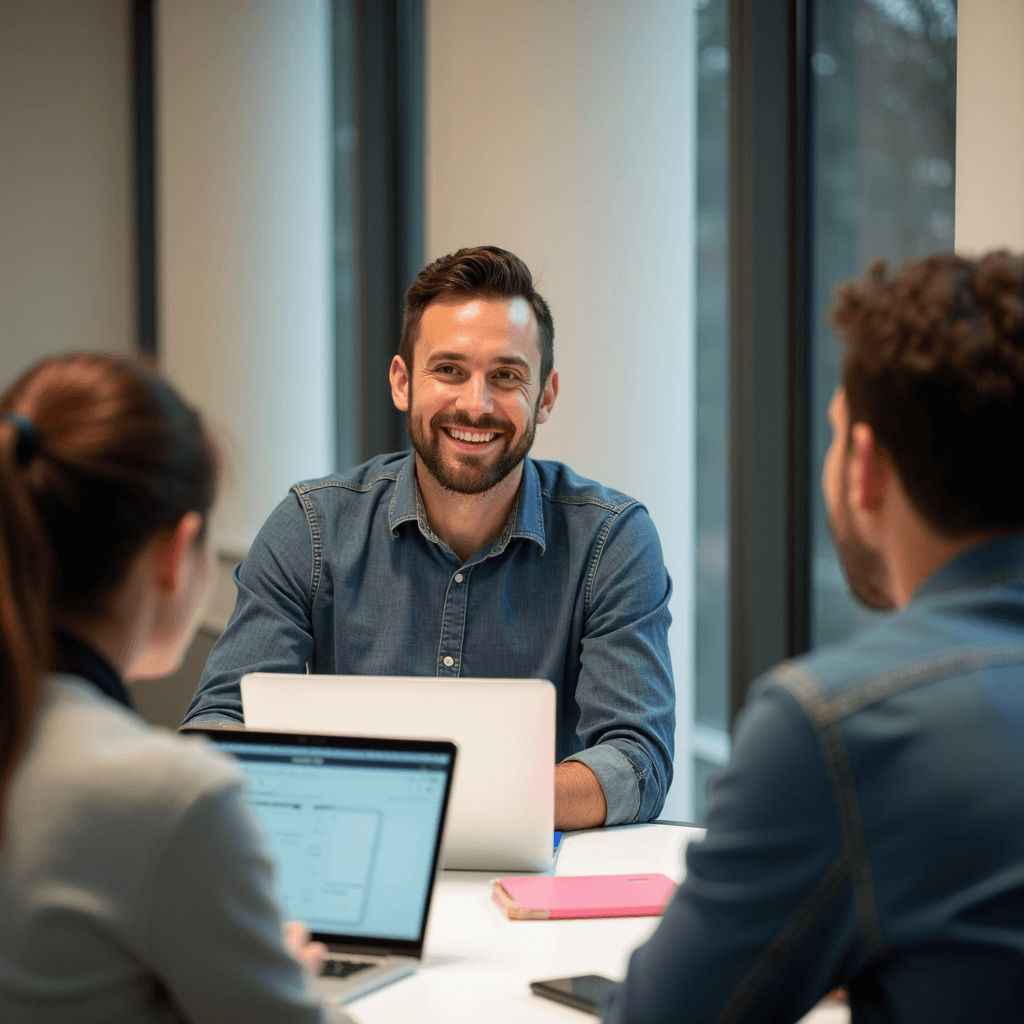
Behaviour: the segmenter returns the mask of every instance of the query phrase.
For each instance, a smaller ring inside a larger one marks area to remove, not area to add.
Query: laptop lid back
[[[236,760],[247,778],[246,799],[260,820],[277,863],[275,879],[284,917],[305,922],[315,939],[341,947],[364,948],[419,956],[422,949],[455,763],[455,749],[452,743],[227,730],[198,730]]]
[[[363,735],[448,738],[458,746],[459,754],[446,833],[445,867],[466,869],[522,871],[544,870],[551,866],[553,850],[556,688],[547,680],[519,679],[302,675],[253,673],[240,680],[246,726]]]

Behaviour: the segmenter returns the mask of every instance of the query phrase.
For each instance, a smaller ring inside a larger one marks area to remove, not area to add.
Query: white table
[[[625,974],[630,952],[654,931],[658,918],[630,918],[546,921],[508,921],[491,900],[493,872],[444,871],[439,881],[431,911],[425,963],[419,973],[353,1002],[349,1009],[366,1024],[394,1024],[415,1021],[420,1024],[518,1024],[572,1021],[583,1024],[596,1018],[532,994],[530,980],[593,973],[619,978]],[[683,853],[688,842],[703,835],[698,828],[648,824],[566,834],[553,873],[561,875],[661,872],[679,881],[684,874]],[[848,1024],[850,1014],[844,1007],[822,1006],[804,1018],[804,1024]]]

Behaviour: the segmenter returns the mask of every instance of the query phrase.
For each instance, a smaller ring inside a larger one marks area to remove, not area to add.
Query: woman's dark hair
[[[412,370],[414,344],[422,314],[431,302],[440,297],[524,298],[531,306],[538,325],[541,356],[540,382],[542,387],[547,381],[553,367],[553,319],[548,305],[535,289],[529,268],[520,258],[493,245],[462,249],[433,261],[420,272],[406,294],[405,310],[399,352],[408,370]]]
[[[159,531],[173,527],[188,511],[207,516],[214,496],[217,472],[215,452],[198,416],[150,366],[138,359],[95,354],[72,354],[46,359],[25,372],[0,398],[0,821],[4,810],[9,781],[28,737],[43,675],[57,666],[53,630],[62,613],[101,613],[143,544]]]
[[[1024,259],[1001,250],[975,260],[945,253],[909,263],[891,277],[883,260],[873,264],[866,279],[839,287],[830,317],[848,343],[842,377],[851,423],[866,422],[890,456],[914,508],[939,532],[953,538],[980,532],[1016,531],[1024,528],[1024,476],[1010,459],[1024,428]]]

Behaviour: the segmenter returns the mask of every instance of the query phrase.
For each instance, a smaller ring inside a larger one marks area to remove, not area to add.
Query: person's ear
[[[852,462],[849,475],[849,492],[848,497],[851,508],[866,513],[873,513],[881,509],[892,472],[892,467],[887,454],[878,443],[870,426],[864,423],[857,423],[852,426],[850,449],[846,455]]]
[[[177,593],[186,577],[186,562],[197,541],[203,526],[203,518],[198,512],[190,511],[183,516],[172,529],[157,538],[154,545],[153,554],[156,581],[161,588],[171,596]]]
[[[539,424],[546,422],[552,410],[558,395],[559,385],[558,372],[553,370],[549,374],[548,379],[543,388],[537,412],[536,421]]]
[[[393,403],[399,411],[407,412],[409,408],[409,372],[402,356],[395,355],[390,366],[389,374]]]

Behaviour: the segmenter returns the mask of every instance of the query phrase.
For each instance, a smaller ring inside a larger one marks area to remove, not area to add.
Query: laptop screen
[[[450,745],[432,744],[435,750],[381,748],[372,741],[325,739],[323,745],[289,743],[263,733],[259,742],[235,740],[225,733],[208,734],[221,749],[237,758],[247,777],[247,801],[262,823],[277,863],[276,884],[285,919],[299,919],[315,934],[418,942],[422,939],[453,756]]]

